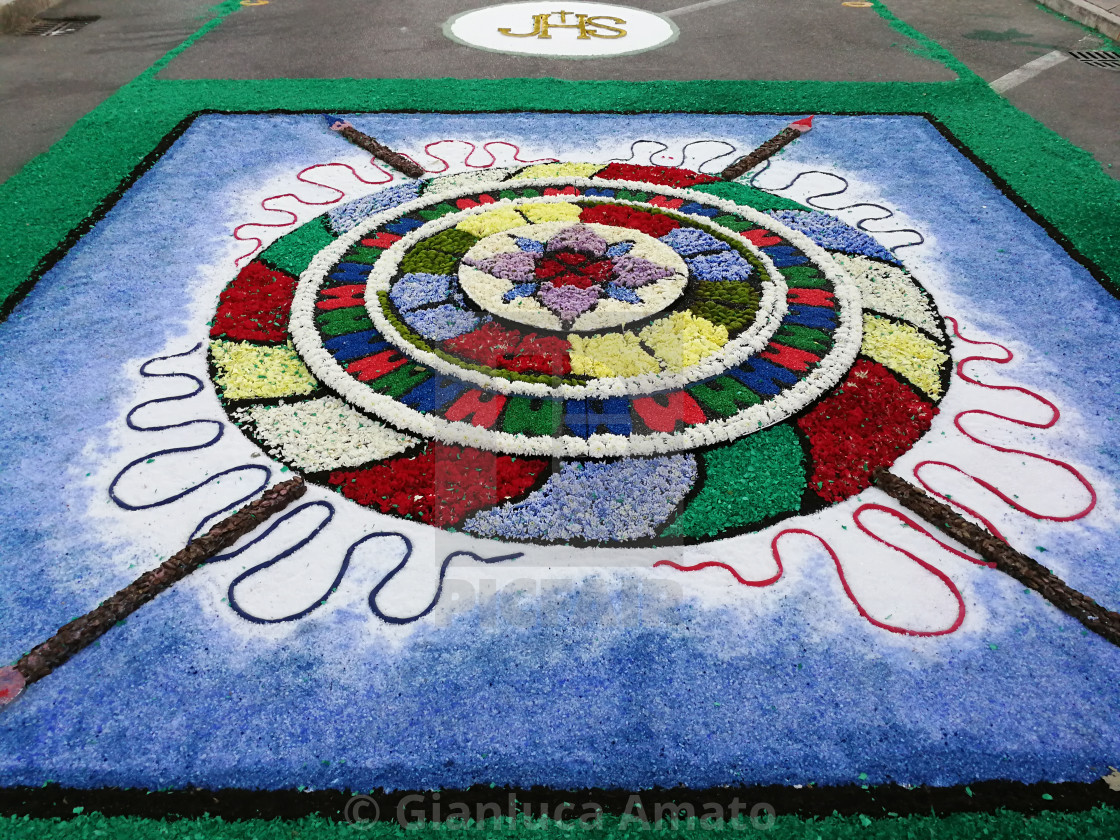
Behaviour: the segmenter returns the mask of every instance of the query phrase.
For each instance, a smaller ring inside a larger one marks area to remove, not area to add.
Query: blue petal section
[[[408,273],[394,283],[389,293],[389,298],[399,311],[405,312],[427,304],[444,300],[449,297],[454,278],[448,275],[439,275],[424,273]]]
[[[706,232],[695,228],[676,228],[659,239],[679,254],[685,257],[692,257],[702,253],[726,251],[731,249],[730,245]]]
[[[631,290],[613,283],[608,283],[605,288],[607,295],[612,298],[622,301],[635,304],[639,304],[643,301],[635,292]]]
[[[697,477],[697,465],[693,455],[674,455],[651,458],[635,458],[609,462],[568,462],[540,488],[523,501],[477,514],[465,524],[464,529],[479,536],[545,540],[563,540],[579,538],[608,542],[624,541],[653,536],[658,526],[674,512]]]
[[[343,205],[328,212],[330,226],[337,235],[342,235],[370,216],[412,200],[420,195],[421,182],[410,182],[378,192]]]
[[[508,302],[518,298],[528,296],[534,294],[539,287],[539,283],[527,283],[515,286],[503,295],[503,301]]]
[[[635,243],[629,242],[621,242],[611,246],[607,250],[606,255],[611,258],[621,256],[626,254],[633,249]]]
[[[686,258],[686,262],[694,275],[701,280],[708,281],[743,281],[749,279],[754,271],[753,266],[743,257],[739,253],[731,251],[704,255],[692,258]]]
[[[515,242],[521,250],[530,253],[544,254],[545,243],[524,237],[516,237]]]
[[[806,235],[815,243],[825,249],[880,259],[896,265],[901,265],[900,261],[887,249],[866,233],[855,228],[828,214],[814,211],[786,210],[777,210],[767,213],[773,218]]]
[[[450,303],[428,309],[419,309],[402,313],[402,317],[410,327],[426,338],[437,341],[453,338],[477,328],[482,321],[478,316],[458,308]]]

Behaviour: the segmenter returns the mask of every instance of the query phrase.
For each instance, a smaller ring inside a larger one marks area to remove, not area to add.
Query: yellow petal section
[[[694,365],[704,358],[717,352],[727,343],[729,337],[727,327],[716,325],[704,318],[695,316],[689,310],[683,310],[652,323],[640,332],[641,339],[670,372],[680,372]]]
[[[481,238],[513,228],[527,225],[526,219],[511,207],[502,207],[491,211],[468,217],[456,225],[456,228]]]
[[[212,341],[210,346],[212,358],[217,369],[216,381],[226,399],[269,398],[304,395],[312,392],[318,384],[291,346],[266,347],[244,342]]]
[[[910,325],[897,323],[873,315],[863,314],[863,336],[861,352],[904,377],[935,400],[940,398],[943,391],[940,369],[949,358],[935,342]]]
[[[569,221],[574,222],[579,220],[581,209],[578,205],[562,202],[555,203],[536,203],[519,205],[518,210],[533,223],[539,223],[561,221]]]
[[[540,164],[528,167],[508,180],[512,181],[537,178],[560,177],[589,177],[598,171],[604,168],[604,164],[584,163],[562,163],[554,163]]]
[[[572,374],[599,377],[632,376],[647,373],[656,373],[661,371],[660,363],[641,347],[639,338],[631,332],[611,333],[595,336],[582,336],[574,333],[567,337],[572,347],[570,353]]]

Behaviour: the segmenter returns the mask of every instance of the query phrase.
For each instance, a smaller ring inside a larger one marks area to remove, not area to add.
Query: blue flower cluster
[[[828,214],[811,211],[789,210],[775,210],[768,213],[771,217],[804,234],[820,247],[853,255],[859,255],[883,260],[896,265],[901,265],[900,261],[888,250],[872,237]]]
[[[753,273],[753,266],[742,256],[737,251],[727,251],[685,259],[693,275],[703,281],[744,281],[749,279]]]
[[[451,283],[453,278],[449,276],[424,273],[408,273],[393,284],[389,294],[390,299],[399,311],[403,312],[417,308],[426,304],[433,303],[447,299],[451,292]]]
[[[484,321],[477,316],[450,304],[446,304],[428,309],[419,309],[402,313],[402,317],[409,326],[426,338],[437,341],[453,338],[475,329]]]
[[[689,257],[708,252],[714,252],[730,250],[730,245],[702,230],[691,228],[676,228],[660,238],[660,241],[667,245],[683,257]]]
[[[328,212],[331,227],[339,237],[349,231],[364,219],[377,212],[383,211],[415,199],[420,195],[421,182],[410,182],[375,193],[340,206]]]
[[[654,536],[657,527],[673,513],[697,478],[697,464],[693,455],[681,454],[649,458],[630,458],[607,462],[565,462],[558,473],[552,475],[543,487],[521,502],[481,512],[466,522],[463,529],[480,536],[556,541],[583,539],[605,542],[616,542]]]

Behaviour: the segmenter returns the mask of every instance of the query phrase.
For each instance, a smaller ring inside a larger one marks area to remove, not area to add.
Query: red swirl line
[[[469,168],[476,169],[487,169],[493,167],[497,162],[497,158],[489,147],[498,145],[511,147],[514,151],[513,161],[524,164],[551,162],[557,162],[557,158],[545,158],[530,160],[521,159],[520,155],[522,150],[518,145],[505,141],[489,141],[483,144],[482,151],[490,155],[491,161],[487,164],[470,164],[470,158],[478,150],[478,146],[471,141],[451,139],[444,139],[426,144],[423,153],[443,164],[442,169],[431,169],[408,155],[404,155],[431,174],[441,174],[451,169],[451,163],[446,159],[430,151],[433,147],[448,143],[455,144],[464,144],[471,147],[463,159],[464,164]]]
[[[745,579],[739,575],[735,569],[729,565],[718,561],[706,561],[690,566],[682,565],[670,560],[661,560],[654,563],[653,567],[668,566],[683,572],[697,571],[705,568],[716,567],[726,570],[742,585],[753,587],[763,587],[768,586],[776,582],[782,577],[784,570],[779,557],[775,551],[775,559],[777,563],[777,572],[772,577],[755,581]]]
[[[264,244],[260,238],[253,236],[241,237],[240,232],[243,228],[250,227],[284,228],[292,226],[298,221],[298,215],[289,210],[268,207],[267,203],[278,199],[290,198],[301,204],[308,206],[324,206],[336,204],[346,196],[346,192],[338,188],[304,177],[306,173],[318,168],[339,167],[347,169],[361,183],[369,185],[380,185],[393,181],[393,175],[375,163],[372,157],[369,164],[385,176],[384,180],[366,180],[349,164],[334,162],[322,164],[315,164],[304,168],[296,175],[296,179],[305,184],[326,189],[338,194],[337,197],[324,201],[308,201],[291,192],[267,197],[260,202],[261,208],[267,212],[285,214],[290,217],[290,221],[269,223],[261,222],[251,222],[238,225],[233,232],[234,239],[245,242],[256,242],[255,247],[235,260],[235,266],[254,255]]]
[[[956,337],[967,344],[996,346],[1004,353],[1003,357],[979,355],[968,356],[957,363],[956,372],[962,380],[980,387],[1000,391],[1015,391],[1037,400],[1050,409],[1050,419],[1044,423],[1015,418],[982,409],[965,410],[955,416],[954,425],[969,440],[1003,453],[1013,454],[1046,462],[1065,470],[1078,480],[1089,494],[1089,504],[1074,514],[1063,516],[1050,515],[1030,510],[990,483],[950,463],[932,460],[922,461],[914,467],[913,474],[927,491],[980,520],[994,534],[1004,540],[1002,535],[990,521],[971,508],[939,492],[923,479],[919,472],[926,466],[944,466],[964,475],[1018,511],[1036,519],[1060,522],[1073,521],[1084,517],[1093,510],[1097,503],[1097,494],[1088,479],[1073,466],[1061,460],[1034,453],[1002,446],[980,439],[965,429],[962,420],[968,415],[983,415],[1029,428],[1044,429],[1053,427],[1061,417],[1060,411],[1054,403],[1031,390],[1020,386],[986,384],[965,373],[964,368],[969,362],[983,361],[1007,365],[1014,357],[1013,351],[995,342],[974,340],[964,337],[955,318],[946,315],[945,320],[951,324]]]
[[[950,551],[973,562],[987,565],[970,557],[938,540],[918,524],[901,513],[880,505],[866,504],[855,511],[853,518],[860,530],[877,541],[905,555],[939,580],[950,592],[957,602],[958,608],[956,619],[948,628],[930,631],[912,629],[878,620],[869,614],[858,599],[848,582],[838,555],[824,538],[806,529],[787,529],[777,534],[771,542],[772,552],[777,560],[779,553],[777,543],[784,536],[791,534],[800,534],[812,537],[819,541],[832,558],[840,581],[845,593],[860,615],[873,626],[898,634],[917,637],[932,637],[952,634],[962,625],[965,615],[965,606],[963,598],[952,580],[942,571],[908,551],[889,542],[870,531],[860,520],[860,514],[867,509],[877,509],[897,517]]]
[[[798,534],[815,538],[830,555],[845,593],[861,617],[874,626],[896,634],[920,637],[932,637],[952,634],[962,625],[966,612],[965,603],[958,588],[944,572],[907,550],[892,543],[875,533],[862,522],[861,515],[868,510],[876,510],[889,514],[936,543],[948,551],[973,563],[991,568],[995,565],[970,556],[936,537],[917,522],[900,512],[878,504],[864,504],[853,513],[853,520],[859,529],[876,541],[904,555],[935,577],[946,587],[957,602],[957,615],[949,627],[938,630],[916,630],[876,619],[864,608],[848,582],[840,559],[829,543],[820,535],[805,529],[786,529],[775,535],[771,542],[771,549],[778,571],[771,577],[760,580],[746,580],[729,564],[716,561],[707,561],[692,565],[683,565],[666,559],[653,563],[654,567],[667,566],[686,573],[714,567],[726,570],[743,586],[764,587],[775,583],[785,574],[778,543],[784,536]]]

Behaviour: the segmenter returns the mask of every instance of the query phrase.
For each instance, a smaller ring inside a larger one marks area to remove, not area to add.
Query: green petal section
[[[710,450],[702,455],[706,476],[701,490],[662,535],[699,538],[714,536],[728,529],[750,525],[771,517],[799,510],[806,481],[805,460],[799,437],[790,426],[784,424],[743,437],[728,445]]]
[[[702,192],[762,211],[790,209],[795,210],[802,210],[811,209],[799,203],[752,187],[742,183],[721,181],[694,186],[689,189]]]
[[[306,223],[290,233],[281,237],[260,254],[258,258],[274,268],[279,269],[297,277],[306,269],[314,256],[321,250],[334,241],[336,237],[327,228],[325,215]]]

